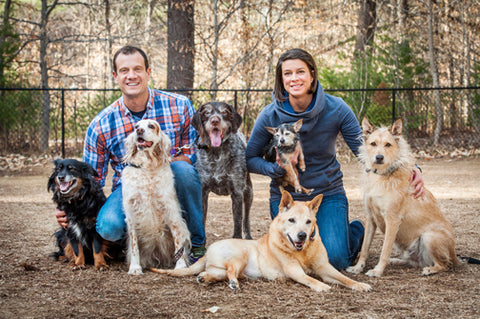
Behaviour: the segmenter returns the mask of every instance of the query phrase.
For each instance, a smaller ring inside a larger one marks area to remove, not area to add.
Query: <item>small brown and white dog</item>
[[[321,277],[325,282],[343,285],[357,291],[368,291],[372,289],[368,284],[357,282],[345,276],[338,271],[329,263],[327,253],[319,235],[315,215],[324,195],[317,195],[312,201],[306,202],[294,201],[290,194],[284,190],[279,208],[279,213],[270,225],[269,232],[258,240],[232,239],[226,239],[215,242],[209,246],[206,254],[194,264],[188,268],[171,270],[151,269],[155,272],[175,276],[198,275],[197,281],[206,283],[227,280],[230,288],[235,289],[239,287],[238,278],[246,277],[251,279],[264,278],[271,280],[289,278],[319,292],[327,290],[331,287],[308,274],[312,274]]]
[[[275,128],[271,127],[265,127],[267,131],[273,135],[272,139],[267,148],[265,154],[265,160],[275,163],[277,152],[282,163],[282,167],[286,170],[286,174],[282,178],[278,179],[280,190],[283,191],[283,187],[290,185],[294,187],[296,193],[312,194],[313,189],[307,189],[300,184],[299,180],[297,167],[292,164],[292,157],[298,153],[298,167],[303,173],[306,168],[303,151],[300,141],[300,133],[299,133],[303,123],[303,118],[292,124],[284,123]]]
[[[190,249],[190,234],[182,215],[174,186],[174,178],[170,166],[170,153],[171,143],[169,137],[161,131],[159,124],[153,120],[141,120],[135,126],[135,130],[125,139],[126,154],[123,160],[127,164],[122,173],[122,187],[123,203],[128,231],[128,241],[127,262],[129,262],[129,274],[138,275],[142,273],[142,269],[153,267],[186,267],[188,249]]]
[[[394,244],[402,252],[400,257],[389,261],[398,263],[408,263],[414,266],[423,267],[422,275],[430,275],[445,270],[450,266],[456,266],[459,261],[456,255],[453,229],[442,213],[432,193],[425,189],[425,198],[413,198],[409,179],[414,168],[414,158],[406,141],[401,135],[402,131],[402,120],[398,119],[392,126],[375,129],[365,117],[362,122],[365,142],[360,148],[359,158],[364,167],[364,173],[362,186],[367,217],[365,236],[357,264],[346,269],[350,273],[359,273],[364,270],[369,249],[377,227],[385,234],[379,263],[365,274],[369,276],[378,277],[382,275],[387,264]]]

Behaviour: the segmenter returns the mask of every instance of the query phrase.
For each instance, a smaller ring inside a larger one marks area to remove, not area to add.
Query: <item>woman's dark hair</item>
[[[317,90],[318,78],[318,73],[317,69],[316,64],[311,54],[302,49],[297,48],[286,51],[282,54],[277,62],[275,78],[274,94],[276,100],[282,102],[286,100],[285,95],[285,89],[283,84],[282,73],[282,66],[283,62],[287,60],[298,59],[303,61],[307,66],[310,71],[312,76],[314,80],[308,93],[313,93]]]
[[[117,72],[116,60],[119,54],[129,55],[133,54],[137,52],[141,54],[144,60],[145,64],[145,69],[148,70],[149,66],[148,58],[143,50],[139,48],[134,46],[126,45],[118,50],[114,55],[113,60],[113,64],[114,72]]]

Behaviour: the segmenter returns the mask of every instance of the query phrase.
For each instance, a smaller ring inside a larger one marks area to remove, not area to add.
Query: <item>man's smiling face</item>
[[[119,86],[124,96],[130,99],[138,98],[145,94],[149,94],[147,89],[151,70],[150,68],[146,69],[145,62],[141,54],[137,52],[127,55],[120,53],[117,57],[115,61],[117,71],[112,72],[116,82]]]

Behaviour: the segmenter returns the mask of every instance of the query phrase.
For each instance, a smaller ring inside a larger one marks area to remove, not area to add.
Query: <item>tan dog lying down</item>
[[[307,274],[313,274],[322,278],[325,282],[344,285],[354,290],[363,291],[371,290],[370,285],[352,280],[340,273],[329,263],[327,253],[318,233],[315,215],[323,196],[319,195],[309,202],[294,202],[290,194],[284,190],[279,208],[279,214],[271,223],[269,233],[257,240],[231,239],[220,240],[210,245],[205,256],[200,259],[189,268],[169,270],[150,269],[155,272],[175,276],[198,275],[197,282],[214,282],[228,279],[230,288],[235,289],[239,287],[237,278],[265,278],[270,280],[290,278],[317,291],[326,291],[331,287]]]

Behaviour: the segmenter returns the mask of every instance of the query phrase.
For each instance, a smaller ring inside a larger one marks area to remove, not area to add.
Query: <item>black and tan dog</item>
[[[99,183],[94,178],[99,175],[89,164],[72,159],[58,159],[54,161],[55,168],[48,182],[48,189],[53,192],[53,200],[56,204],[58,209],[65,212],[68,221],[68,225],[66,229],[62,228],[56,232],[57,242],[59,250],[55,255],[58,259],[65,259],[70,260],[70,265],[73,270],[81,269],[85,268],[85,264],[92,259],[97,270],[106,270],[108,266],[105,261],[106,251],[107,248],[104,241],[96,231],[96,218],[100,209],[105,202],[106,198]]]
[[[205,225],[208,207],[208,197],[210,192],[220,195],[230,195],[232,200],[232,209],[234,221],[234,238],[242,238],[242,224],[244,238],[251,240],[249,215],[253,197],[253,189],[249,174],[246,167],[245,151],[246,143],[244,136],[238,130],[242,122],[242,118],[231,105],[223,102],[211,102],[203,105],[198,109],[192,120],[192,126],[198,131],[199,135],[196,145],[198,149],[196,166],[202,185],[203,221]]]
[[[296,193],[312,194],[313,189],[307,189],[300,184],[296,165],[292,165],[292,157],[298,155],[298,167],[303,173],[306,169],[303,151],[300,141],[300,135],[299,133],[303,123],[302,118],[296,122],[294,124],[284,123],[275,128],[271,127],[266,127],[266,130],[273,135],[271,140],[265,151],[265,159],[270,162],[275,162],[278,153],[282,166],[286,171],[286,174],[281,178],[277,179],[281,191],[283,191],[283,187],[290,185],[294,187]]]

